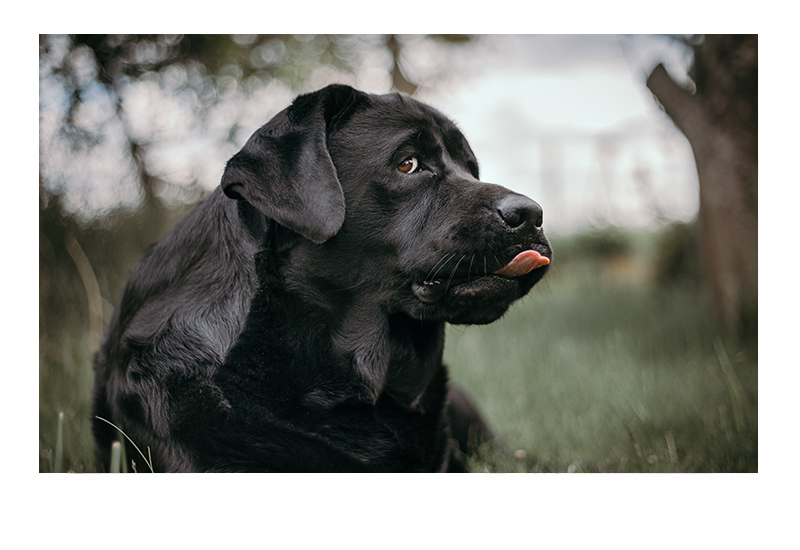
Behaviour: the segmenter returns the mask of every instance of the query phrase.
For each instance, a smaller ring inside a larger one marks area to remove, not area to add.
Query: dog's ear
[[[327,147],[327,135],[337,124],[343,122],[358,104],[368,101],[368,96],[348,86],[332,85],[315,92],[299,96],[291,105],[254,133],[240,151],[230,159],[226,166],[221,182],[224,193],[232,198],[245,200],[271,219],[318,244],[327,241],[339,231],[345,216],[345,204],[343,192]]]

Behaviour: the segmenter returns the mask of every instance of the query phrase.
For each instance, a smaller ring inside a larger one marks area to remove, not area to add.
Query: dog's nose
[[[506,225],[513,229],[524,228],[541,228],[543,221],[543,211],[539,204],[525,196],[516,194],[509,194],[502,198],[497,204],[497,211],[500,217]]]

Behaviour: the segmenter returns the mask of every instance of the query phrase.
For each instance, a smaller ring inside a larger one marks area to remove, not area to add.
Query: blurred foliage
[[[148,72],[160,72],[174,65],[197,66],[200,73],[218,77],[230,76],[240,81],[254,76],[264,80],[275,78],[284,80],[294,88],[299,87],[308,80],[314,70],[328,65],[347,72],[355,72],[363,60],[364,52],[372,48],[379,48],[392,37],[379,35],[277,35],[238,34],[234,35],[74,35],[75,48],[86,46],[92,51],[100,67],[99,80],[109,86],[124,78],[132,79],[143,78]],[[430,35],[433,39],[454,44],[462,44],[474,39],[471,35]]]
[[[359,44],[375,38],[360,36],[328,35],[74,35],[74,47],[78,52],[84,47],[90,50],[98,65],[97,79],[106,86],[113,87],[127,79],[142,79],[152,72],[169,78],[168,68],[175,67],[188,71],[187,78],[181,84],[191,87],[202,96],[208,96],[215,86],[224,85],[226,77],[240,81],[254,76],[265,81],[276,77],[296,87],[308,79],[314,69],[329,65],[352,73],[359,60]]]
[[[700,274],[698,240],[695,223],[673,223],[661,232],[655,244],[654,270],[656,281],[662,287],[674,284],[682,284],[699,285],[701,281]]]
[[[557,236],[552,239],[555,255],[552,270],[556,272],[558,277],[570,280],[575,289],[605,291],[611,288],[628,288],[644,286],[655,296],[665,295],[676,286],[685,286],[701,292],[702,283],[695,223],[675,222],[657,230],[649,231],[633,230],[615,226],[597,227],[571,235]],[[586,273],[593,273],[594,277],[586,277]]]
[[[605,226],[584,231],[559,239],[556,251],[558,262],[569,262],[577,260],[597,260],[606,259],[611,256],[621,254],[627,254],[631,252],[633,247],[633,237],[631,231],[615,226]]]

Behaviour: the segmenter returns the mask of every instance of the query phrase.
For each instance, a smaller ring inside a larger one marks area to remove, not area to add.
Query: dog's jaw
[[[492,274],[473,278],[466,281],[448,285],[444,282],[434,285],[427,285],[412,283],[409,288],[410,299],[405,302],[405,311],[411,316],[419,320],[442,321],[461,325],[478,324],[488,324],[500,318],[515,301],[526,295],[529,291],[544,275],[548,268],[545,265],[517,278],[510,278]]]

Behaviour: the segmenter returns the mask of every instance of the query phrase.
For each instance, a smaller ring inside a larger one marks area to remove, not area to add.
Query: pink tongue
[[[533,250],[528,250],[520,253],[505,266],[494,273],[496,275],[513,278],[522,276],[537,268],[545,266],[549,264],[550,260]]]

